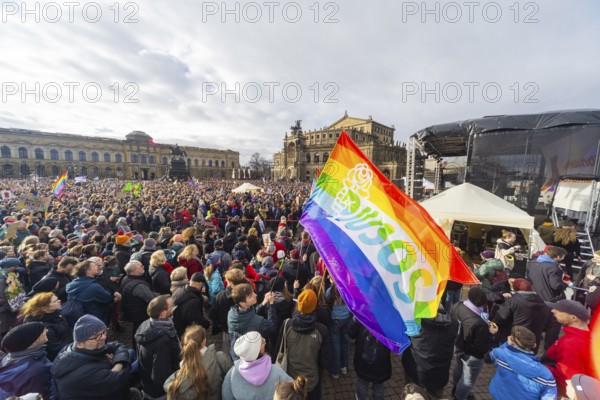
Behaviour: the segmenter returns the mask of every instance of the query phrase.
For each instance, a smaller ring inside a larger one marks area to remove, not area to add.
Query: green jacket
[[[483,261],[479,268],[475,268],[474,273],[481,282],[483,287],[487,288],[491,286],[491,281],[494,277],[498,271],[503,271],[504,267],[500,259],[490,259]]]

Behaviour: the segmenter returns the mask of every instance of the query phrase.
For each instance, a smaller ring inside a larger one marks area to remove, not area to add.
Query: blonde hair
[[[182,252],[179,256],[178,259],[191,259],[198,255],[199,251],[197,246],[193,244],[186,246]]]
[[[165,254],[162,250],[161,250],[153,252],[150,259],[150,266],[156,267],[163,266],[167,261]]]
[[[206,338],[206,333],[203,327],[194,324],[186,328],[182,337],[181,362],[181,369],[176,373],[175,378],[167,390],[167,400],[174,400],[179,398],[179,390],[185,380],[196,393],[196,399],[207,399],[212,391],[209,378],[206,370],[202,363],[202,355],[200,351]]]
[[[275,385],[275,393],[279,399],[284,400],[303,400],[307,399],[308,393],[308,381],[304,376],[300,375],[293,381],[281,381]]]
[[[181,234],[184,241],[184,242],[189,243],[191,239],[195,236],[196,231],[195,228],[191,227],[187,227]]]
[[[45,313],[46,308],[51,304],[52,298],[56,295],[52,292],[43,292],[35,295],[30,300],[25,303],[21,310],[21,314],[26,317],[27,316],[31,316],[37,318],[43,316],[46,312]]]

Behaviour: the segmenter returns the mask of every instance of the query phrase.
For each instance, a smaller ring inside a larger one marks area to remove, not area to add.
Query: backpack
[[[19,311],[24,304],[26,295],[23,284],[19,278],[19,274],[17,272],[13,272],[1,271],[0,276],[5,282],[6,286],[4,292],[6,300],[9,305],[11,312],[15,312]]]
[[[178,255],[176,251],[172,249],[165,249],[163,251],[166,257],[167,262],[174,268],[178,267]]]
[[[378,353],[383,345],[369,332],[367,331],[364,336],[364,341],[363,350],[361,356],[362,360],[369,364],[373,364],[377,361]]]
[[[86,314],[85,309],[82,303],[80,302],[75,297],[68,300],[62,305],[60,313],[63,318],[69,323],[72,328],[79,318]]]

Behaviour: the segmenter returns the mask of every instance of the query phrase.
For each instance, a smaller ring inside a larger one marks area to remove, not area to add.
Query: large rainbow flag
[[[448,279],[466,284],[480,283],[465,264],[441,229],[421,206],[397,188],[366,157],[346,133],[342,132],[334,149],[321,173],[300,221],[310,234],[317,249],[324,260],[340,291],[342,297],[357,319],[367,327],[371,333],[394,352],[401,353],[410,343],[408,335],[416,335],[420,330],[420,318],[432,318],[436,316],[439,303]]]
[[[52,189],[52,195],[58,197],[64,188],[68,176],[68,172],[64,172],[53,184]]]

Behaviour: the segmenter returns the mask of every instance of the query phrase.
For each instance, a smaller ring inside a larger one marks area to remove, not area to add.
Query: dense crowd
[[[334,380],[348,373],[350,346],[354,341],[355,398],[384,399],[384,383],[392,377],[391,352],[354,318],[307,232],[297,223],[310,193],[310,184],[295,182],[253,182],[265,191],[233,194],[234,181],[174,182],[163,179],[132,187],[119,180],[101,180],[68,185],[46,210],[22,209],[21,197],[34,194],[40,197],[49,195],[52,181],[2,180],[0,185],[12,195],[0,200],[0,332],[3,357],[0,361],[0,399],[38,393],[43,399],[321,399],[323,373],[329,373]],[[515,235],[506,231],[495,252],[484,251],[474,271],[483,284],[471,287],[462,302],[460,285],[449,281],[436,317],[421,320],[422,330],[401,357],[407,382],[404,398],[444,399],[443,391],[452,377],[454,399],[474,399],[472,391],[486,360],[498,366],[488,389],[495,399],[521,398],[526,399],[557,399],[568,395],[574,398],[592,384],[590,317],[597,304],[600,255],[586,264],[575,281],[588,289],[576,300],[567,300],[564,293],[569,285],[559,263],[570,254],[560,246],[549,246],[529,261],[526,276],[513,273],[509,255],[515,252]],[[108,328],[120,331],[131,327],[131,337],[123,343],[106,341]],[[221,335],[222,349],[206,342],[213,335]]]

